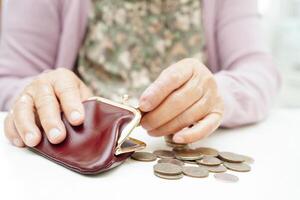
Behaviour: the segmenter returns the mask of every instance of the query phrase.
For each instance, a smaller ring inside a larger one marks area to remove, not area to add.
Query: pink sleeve
[[[59,8],[60,1],[48,0],[28,0],[24,1],[14,0],[6,1],[2,21],[2,30],[0,48],[0,110],[8,110],[15,96],[20,93],[27,83],[33,79],[37,75],[45,70],[54,68],[61,29],[60,21]]]
[[[280,84],[280,78],[277,70],[272,61],[271,57],[266,50],[265,43],[261,34],[261,29],[259,25],[260,21],[260,17],[257,10],[257,0],[220,0],[217,6],[216,35],[219,62],[222,70],[215,74],[220,92],[225,104],[225,113],[222,127],[233,127],[257,122],[265,118],[279,88]]]

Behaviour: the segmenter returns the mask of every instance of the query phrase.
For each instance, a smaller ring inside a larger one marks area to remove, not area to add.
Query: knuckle
[[[57,76],[57,74],[60,78],[62,76],[65,77],[76,77],[75,73],[72,71],[68,69],[64,68],[58,68],[54,71],[54,75]]]
[[[185,95],[181,93],[177,92],[178,93],[173,93],[172,96],[172,100],[173,98],[172,103],[173,103],[175,107],[177,107],[183,104],[185,104],[185,99],[184,97]]]
[[[169,77],[169,81],[172,83],[176,83],[176,82],[180,81],[181,77],[181,75],[177,72],[172,72],[174,73],[170,73]]]
[[[200,67],[203,67],[204,66],[198,59],[194,58],[185,58],[181,61],[186,65],[191,66],[191,67],[196,69]]]
[[[191,92],[193,96],[195,96],[199,98],[203,95],[203,86],[201,82],[201,78],[197,76],[193,78],[193,81],[191,85],[190,83],[190,86],[187,91],[187,92]]]
[[[35,101],[35,106],[38,111],[44,108],[46,108],[54,105],[55,103],[54,104],[55,100],[55,97],[51,94],[47,93],[45,94],[41,94],[36,96]]]
[[[65,68],[62,67],[58,68],[54,70],[55,72],[60,74],[61,73],[70,73],[70,70],[69,70]]]
[[[186,58],[182,59],[182,62],[194,64],[201,64],[201,63],[198,59],[190,57],[188,58]]]
[[[32,81],[32,85],[38,86],[43,84],[47,83],[47,81],[46,74],[42,74],[38,76]]]
[[[59,87],[57,88],[57,92],[59,96],[61,96],[65,95],[65,96],[75,93],[75,92],[78,88],[72,84],[66,84],[65,86]]]

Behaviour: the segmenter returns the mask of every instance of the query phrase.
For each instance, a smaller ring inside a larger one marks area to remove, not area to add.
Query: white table
[[[44,199],[89,199],[141,199],[211,199],[247,199],[251,200],[264,199],[300,199],[300,109],[289,110],[280,109],[272,111],[268,120],[260,124],[231,130],[221,130],[195,145],[210,146],[218,149],[231,151],[252,156],[256,160],[250,173],[236,173],[240,179],[238,183],[226,183],[218,181],[211,174],[208,178],[200,179],[185,177],[180,180],[166,180],[155,177],[152,170],[154,163],[146,163],[129,160],[119,167],[107,173],[92,177],[83,176],[68,170],[41,157],[25,149],[21,149],[11,146],[5,138],[2,131],[0,135],[0,199]],[[144,130],[138,128],[132,135],[148,144],[147,150],[165,148],[162,138],[152,138],[145,134]],[[3,130],[3,120],[6,113],[0,113],[1,130]]]

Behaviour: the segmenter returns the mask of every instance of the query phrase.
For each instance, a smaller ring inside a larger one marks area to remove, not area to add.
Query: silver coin
[[[133,159],[139,161],[148,162],[155,161],[157,159],[156,155],[153,154],[149,152],[136,152],[132,154],[131,157]]]
[[[179,166],[183,166],[184,164],[185,163],[181,161],[176,159],[168,158],[165,158],[158,160],[158,163],[169,163],[174,164]]]
[[[248,172],[252,169],[251,168],[248,164],[244,163],[234,163],[224,162],[223,165],[228,169],[233,170],[231,171],[244,172]]]
[[[161,173],[154,172],[154,173],[157,177],[169,180],[175,180],[183,178],[183,174],[171,175],[159,174]]]
[[[185,149],[189,146],[186,144],[180,144],[176,143],[166,142],[167,146],[172,147],[174,149]]]
[[[154,172],[161,174],[168,175],[177,175],[182,173],[182,167],[174,164],[168,163],[157,163],[153,168]]]
[[[175,157],[180,160],[188,160],[192,161],[201,159],[203,158],[203,154],[202,154],[197,151],[193,149],[182,149],[184,150],[179,150],[175,151]]]
[[[178,149],[183,149],[187,147],[188,146],[187,144],[175,143],[173,140],[173,136],[175,135],[170,134],[172,135],[168,135],[164,137],[165,139],[165,143],[166,141],[167,146]]]
[[[184,163],[195,165],[199,165],[198,164],[196,161],[192,160],[183,160]]]
[[[212,166],[198,165],[205,168],[210,172],[215,173],[222,173],[227,171],[227,168],[222,165],[214,166]]]
[[[222,162],[221,160],[215,157],[211,156],[204,156],[201,160],[197,160],[196,162],[203,165],[212,166],[216,166],[221,164]]]
[[[197,167],[191,166],[184,166],[182,172],[183,170],[183,174],[185,174],[187,176],[198,178],[203,178],[208,177],[209,173],[210,172],[206,169],[198,166]]]
[[[217,157],[219,153],[218,150],[212,148],[206,147],[199,147],[195,149],[200,152],[202,154],[208,156],[212,156]]]
[[[175,153],[173,151],[165,150],[156,150],[152,153],[155,154],[157,157],[162,158],[173,158],[175,157]]]
[[[218,173],[214,174],[214,176],[216,179],[221,181],[233,183],[234,182],[238,182],[239,178],[236,176],[231,174],[225,173]]]
[[[228,162],[237,163],[244,162],[245,160],[246,159],[242,156],[238,154],[230,152],[219,152],[219,158],[224,161]]]
[[[252,157],[244,155],[239,155],[243,157],[245,161],[244,162],[248,164],[253,164],[255,161]]]

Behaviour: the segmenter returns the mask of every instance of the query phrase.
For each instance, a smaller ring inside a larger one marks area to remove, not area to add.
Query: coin
[[[208,156],[212,156],[217,157],[219,153],[216,149],[211,148],[207,147],[199,147],[195,149],[204,155]]]
[[[196,162],[203,165],[212,166],[216,166],[221,164],[222,162],[221,160],[215,157],[211,156],[204,156],[201,160],[197,160]]]
[[[244,163],[234,163],[224,162],[223,165],[228,169],[239,172],[248,172],[252,169],[251,168],[248,164]]]
[[[188,147],[188,145],[186,144],[182,144],[176,143],[166,142],[167,146],[171,147],[175,149],[184,149]]]
[[[187,144],[175,143],[173,140],[173,135],[171,134],[172,135],[168,135],[164,137],[165,139],[165,143],[166,141],[167,146],[169,146],[173,148],[179,149],[183,149],[187,147],[188,146]]]
[[[180,160],[198,160],[202,158],[203,158],[203,154],[200,153],[194,149],[184,149],[182,150],[176,150],[175,153],[175,157]]]
[[[198,178],[204,178],[208,176],[209,175],[209,171],[207,169],[197,166],[199,167],[189,166],[184,166],[183,169],[183,174],[185,174],[187,176]]]
[[[206,168],[209,172],[216,173],[222,173],[227,171],[227,168],[222,165],[215,166],[211,166],[199,165],[202,167]]]
[[[152,153],[155,154],[157,157],[162,158],[173,158],[175,157],[175,153],[173,151],[165,150],[156,150]]]
[[[198,163],[196,161],[192,160],[183,160],[183,162],[189,164],[198,165]]]
[[[255,162],[253,158],[245,155],[239,155],[243,157],[245,161],[244,162],[248,164],[253,164]]]
[[[160,178],[171,180],[175,180],[183,178],[183,174],[173,175],[167,175],[154,172],[155,175]]]
[[[236,182],[240,179],[236,176],[231,174],[225,173],[216,173],[218,174],[214,174],[214,177],[218,180],[220,180],[226,182]]]
[[[139,161],[149,162],[154,161],[157,159],[156,155],[153,154],[149,152],[136,152],[132,154],[131,157],[133,159]]]
[[[183,166],[184,164],[185,163],[181,161],[176,159],[168,158],[165,158],[158,160],[158,163],[169,163],[174,164],[179,166]]]
[[[242,156],[241,155],[230,152],[219,152],[219,157],[220,159],[228,162],[237,163],[244,162],[245,160],[246,159]]]
[[[174,164],[168,163],[156,163],[158,164],[154,165],[153,170],[154,168],[154,172],[165,175],[177,175],[182,173],[182,167]]]

